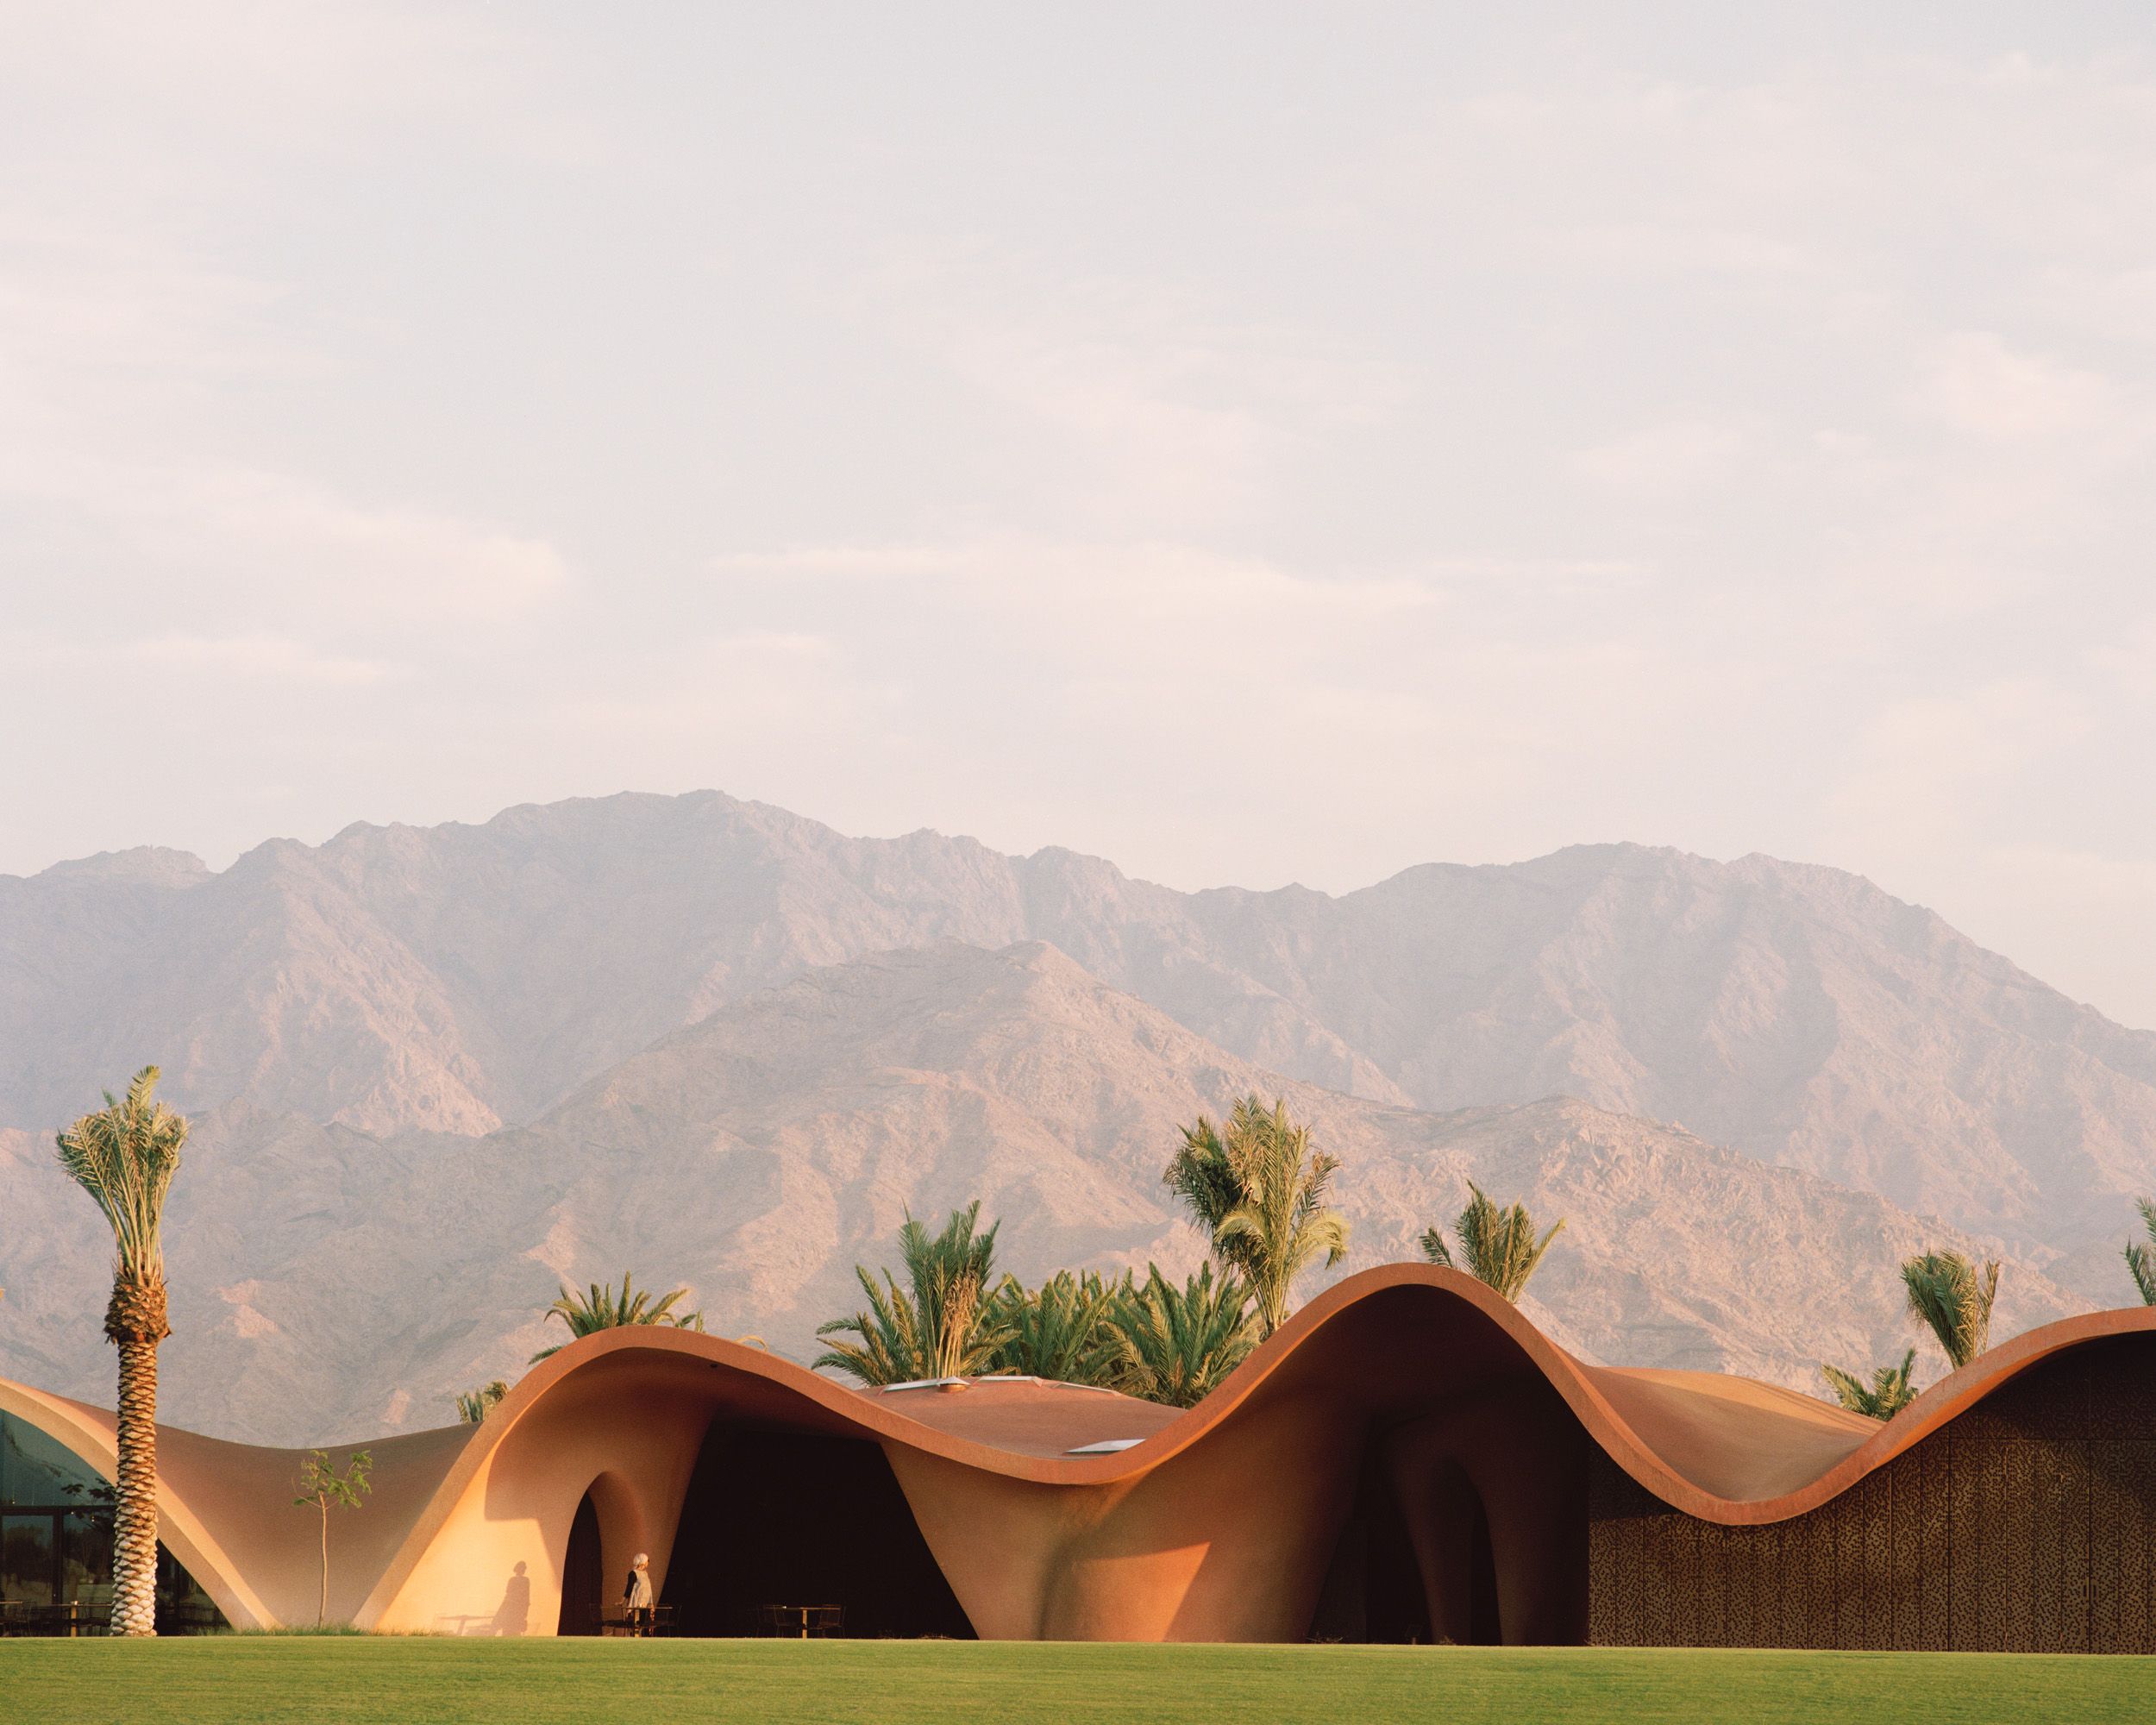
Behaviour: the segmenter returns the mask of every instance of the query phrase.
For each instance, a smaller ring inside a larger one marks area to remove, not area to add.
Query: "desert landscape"
[[[590,1725],[605,1719],[1079,1725],[1645,1720],[1899,1725],[2139,1717],[2156,1647],[2156,41],[2146,9],[1716,5],[924,7],[0,2],[0,1723]]]
[[[125,852],[0,881],[4,1040],[21,1054],[0,1078],[0,1284],[10,1289],[0,1373],[91,1397],[100,1390],[97,1216],[52,1173],[49,1135],[142,1049],[161,1051],[166,1096],[196,1117],[189,1174],[173,1194],[170,1417],[212,1433],[294,1444],[448,1424],[460,1390],[522,1368],[556,1287],[636,1274],[689,1289],[712,1327],[811,1359],[816,1325],[852,1307],[854,1264],[887,1262],[899,1221],[981,1200],[1002,1225],[1000,1265],[1029,1280],[1058,1267],[1194,1269],[1207,1245],[1160,1183],[1178,1125],[1249,1093],[1283,1096],[1344,1164],[1335,1196],[1354,1225],[1351,1270],[1413,1256],[1416,1236],[1459,1208],[1470,1181],[1567,1224],[1524,1308],[1589,1361],[1737,1371],[1821,1395],[1820,1361],[1868,1366],[1912,1344],[1897,1266],[1934,1245],[2002,1258],[1999,1336],[2128,1296],[2118,1254],[2156,1136],[2156,1036],[2113,1025],[1855,875],[1756,856],[1727,864],[1639,846],[1583,847],[1509,868],[1421,867],[1354,894],[1169,891],[1070,850],[1006,857],[965,838],[854,839],[786,812],[708,793],[523,806],[478,826],[351,828],[319,848],[273,841],[218,873],[172,852]]]

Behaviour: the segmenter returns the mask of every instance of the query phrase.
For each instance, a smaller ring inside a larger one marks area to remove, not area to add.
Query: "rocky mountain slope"
[[[517,1369],[545,1337],[536,1318],[557,1283],[618,1275],[690,1282],[714,1327],[808,1358],[816,1321],[853,1308],[852,1264],[885,1261],[905,1209],[931,1217],[977,1195],[1002,1222],[1001,1262],[1029,1278],[1059,1265],[1191,1267],[1202,1246],[1159,1183],[1177,1124],[1248,1090],[1282,1095],[1346,1161],[1337,1195],[1356,1225],[1348,1270],[1411,1255],[1421,1228],[1458,1210],[1468,1178],[1570,1221],[1534,1286],[1527,1310],[1560,1339],[1590,1357],[1635,1364],[1727,1368],[1814,1389],[1818,1358],[1868,1365],[1911,1344],[1893,1266],[1923,1245],[1976,1243],[1885,1201],[1579,1102],[1556,1099],[1435,1114],[1275,1076],[1037,943],[993,951],[947,941],[812,969],[722,1006],[599,1073],[528,1124],[479,1136],[323,1125],[244,1099],[205,1112],[172,1204],[170,1239],[176,1333],[166,1350],[168,1416],[212,1432],[291,1443],[441,1424],[455,1390]],[[104,1400],[111,1363],[97,1334],[107,1253],[95,1211],[53,1169],[48,1136],[0,1132],[0,1373]],[[2080,1307],[2033,1263],[2010,1257],[1997,1327],[2002,1334]]]
[[[319,848],[277,840],[217,874],[177,853],[138,850],[0,883],[0,1121],[40,1126],[71,1116],[149,1055],[166,1063],[174,1099],[198,1109],[235,1101],[385,1134],[415,1128],[475,1135],[530,1120],[656,1038],[811,967],[948,938],[990,948],[1038,938],[1244,1060],[1369,1100],[1440,1111],[1575,1095],[1604,1109],[1683,1123],[1705,1138],[2039,1247],[2068,1251],[2095,1276],[2137,1192],[2156,1185],[2156,1035],[2117,1026],[1856,876],[1753,856],[1728,864],[1629,845],[1582,847],[1511,867],[1426,866],[1340,898],[1306,890],[1171,892],[1067,850],[1009,858],[965,838],[853,839],[780,811],[707,793],[522,806],[480,826],[353,827]]]

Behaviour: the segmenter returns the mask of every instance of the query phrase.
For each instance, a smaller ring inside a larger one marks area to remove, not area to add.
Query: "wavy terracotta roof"
[[[629,1537],[668,1546],[690,1465],[713,1418],[881,1441],[934,1543],[937,1533],[918,1496],[943,1480],[964,1494],[1006,1488],[1125,1488],[1182,1457],[1216,1452],[1220,1465],[1256,1466],[1237,1430],[1366,1430],[1432,1409],[1553,1392],[1593,1442],[1646,1490],[1686,1514],[1722,1524],[1766,1523],[1800,1515],[1833,1497],[2040,1361],[2098,1339],[2156,1330],[2156,1308],[2088,1313],[2015,1338],[1932,1388],[1884,1426],[1796,1393],[1729,1375],[1586,1366],[1478,1282],[1450,1270],[1396,1264],[1351,1276],[1310,1302],[1199,1407],[1182,1413],[1099,1390],[1029,1380],[975,1380],[964,1389],[855,1389],[755,1348],[694,1333],[643,1327],[605,1331],[573,1343],[530,1372],[483,1422],[374,1442],[376,1491],[362,1511],[335,1520],[332,1614],[367,1626],[471,1621],[473,1609],[450,1612],[454,1550],[484,1551],[465,1567],[507,1570],[520,1527],[542,1527],[558,1571],[563,1500],[611,1492]],[[301,1452],[256,1449],[164,1427],[160,1435],[163,1537],[236,1624],[305,1620],[315,1609],[314,1523],[289,1505]],[[0,1380],[0,1408],[28,1419],[108,1474],[113,1466],[112,1416],[101,1410]],[[1280,1465],[1344,1466],[1345,1441],[1309,1435]]]

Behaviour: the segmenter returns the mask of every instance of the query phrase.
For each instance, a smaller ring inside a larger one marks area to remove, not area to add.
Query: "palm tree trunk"
[[[157,1383],[157,1342],[138,1335],[118,1340],[119,1382],[116,1443],[118,1459],[115,1521],[114,1587],[110,1629],[114,1635],[154,1636],[158,1519],[156,1484],[155,1406]]]

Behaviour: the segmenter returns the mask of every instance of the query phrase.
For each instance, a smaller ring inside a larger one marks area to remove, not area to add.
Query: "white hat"
[[[633,1566],[640,1568],[648,1566],[649,1560],[648,1553],[639,1552],[635,1558]]]

